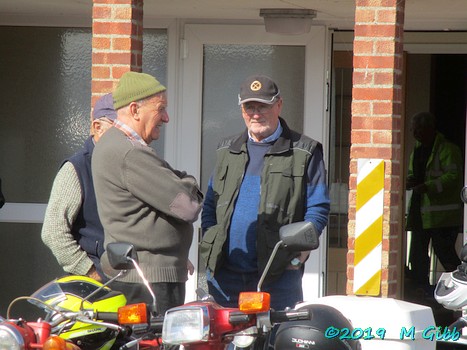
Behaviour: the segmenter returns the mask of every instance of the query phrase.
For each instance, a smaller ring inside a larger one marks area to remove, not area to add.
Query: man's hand
[[[296,258],[292,260],[298,259],[297,260],[299,261],[298,264],[292,264],[292,262],[285,268],[288,270],[296,270],[301,269],[302,265],[305,263],[309,256],[310,252],[311,251],[302,251],[300,255]]]
[[[189,275],[193,275],[194,271],[194,266],[189,259],[187,262],[187,268]]]
[[[94,265],[93,265],[89,271],[88,270],[87,276],[99,282],[102,282],[100,275],[98,274],[96,269]]]

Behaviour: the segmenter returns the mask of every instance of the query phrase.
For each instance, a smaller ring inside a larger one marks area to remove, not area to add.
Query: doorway
[[[292,128],[319,141],[326,147],[328,134],[326,120],[326,99],[324,87],[326,83],[327,32],[324,27],[313,27],[308,34],[293,36],[283,36],[267,33],[263,25],[204,25],[186,24],[185,29],[183,52],[183,84],[180,92],[182,109],[177,124],[184,126],[177,129],[177,138],[185,140],[183,147],[178,153],[178,163],[193,174],[198,174],[204,191],[214,165],[216,147],[221,138],[239,133],[245,127],[238,104],[238,91],[241,83],[249,74],[262,73],[271,76],[278,84],[284,100],[283,116]],[[303,281],[304,295],[309,299],[322,296],[324,291],[325,251],[326,244],[322,243],[320,250],[312,252],[306,267]],[[187,298],[190,299],[189,293],[199,285],[203,286],[204,272],[201,268],[199,274],[187,284]],[[190,255],[191,262],[198,262],[198,245],[194,241]],[[326,232],[322,236],[322,242],[326,242]],[[199,230],[199,223],[195,226]]]
[[[406,120],[405,149],[406,168],[408,164],[408,160],[414,144],[414,139],[408,127],[411,115],[421,111],[431,111],[437,118],[437,129],[450,141],[459,146],[465,158],[465,145],[466,116],[467,108],[466,104],[467,84],[467,54],[412,54],[407,56]],[[437,260],[433,259],[431,274],[431,283],[435,284],[442,271],[442,267]],[[458,240],[458,251],[462,244],[463,238],[461,234]]]
[[[407,127],[408,121],[413,114],[422,110],[428,110],[441,117],[440,130],[463,150],[465,159],[466,112],[467,54],[460,43],[466,40],[456,33],[404,33],[404,48],[406,48],[405,106],[404,115],[406,127],[403,144],[404,150],[404,170],[413,145],[413,139]],[[351,119],[352,79],[352,48],[353,34],[349,32],[335,32],[333,36],[331,105],[330,122],[330,159],[329,172],[331,195],[334,200],[329,223],[328,284],[327,295],[338,294],[346,294],[346,274],[347,234],[346,186],[348,179]],[[439,278],[440,264],[435,260],[433,278]],[[463,244],[463,235],[458,236],[458,248]],[[464,215],[464,235],[467,227],[467,215]],[[403,299],[407,291],[402,288],[401,293]],[[401,258],[406,259],[405,247]],[[400,265],[405,266],[407,261]],[[441,44],[430,44],[436,42]]]
[[[405,155],[405,165],[407,169],[409,157],[414,145],[414,139],[409,129],[411,116],[418,112],[425,111],[431,111],[436,117],[436,129],[450,141],[460,147],[465,160],[465,144],[467,108],[466,104],[467,88],[467,54],[431,54],[421,53],[419,54],[408,54],[407,59],[406,110]],[[411,280],[406,278],[404,282],[404,299],[413,302],[430,306],[433,310],[437,323],[441,325],[449,325],[458,315],[440,306],[433,298],[432,292],[424,293],[418,288],[414,288]],[[433,290],[441,274],[445,271],[430,246],[429,250],[430,260],[430,271],[429,278]],[[411,232],[406,232],[405,270],[406,276],[411,272],[410,259],[410,240]],[[464,239],[466,218],[464,214],[464,234],[460,229],[456,243],[456,250],[459,255]],[[406,205],[409,200],[410,192],[406,192]],[[459,193],[459,204],[461,202]]]

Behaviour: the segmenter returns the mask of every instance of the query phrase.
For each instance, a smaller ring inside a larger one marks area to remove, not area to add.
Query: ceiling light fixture
[[[297,9],[275,8],[268,9],[260,9],[260,17],[264,18],[265,27],[267,32],[271,33],[292,35],[308,33],[310,30],[312,21],[316,16],[316,10],[308,9]]]

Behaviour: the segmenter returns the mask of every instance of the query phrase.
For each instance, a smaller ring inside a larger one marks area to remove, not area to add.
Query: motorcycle
[[[318,249],[319,237],[312,223],[306,222],[298,222],[281,227],[279,232],[280,240],[275,246],[257,286],[257,291],[243,292],[239,295],[239,303],[238,308],[225,308],[216,303],[210,294],[197,290],[201,300],[188,303],[178,307],[170,309],[166,312],[163,325],[162,340],[164,344],[175,345],[182,345],[184,349],[199,350],[216,350],[225,349],[228,344],[232,343],[238,348],[268,349],[269,345],[269,338],[275,325],[280,325],[275,336],[275,348],[283,350],[302,348],[309,348],[313,346],[338,350],[360,349],[358,341],[341,339],[330,339],[325,336],[325,330],[331,326],[353,329],[351,323],[335,308],[325,305],[318,304],[296,309],[274,310],[270,308],[270,294],[261,291],[262,284],[276,254],[279,249],[287,249],[293,251],[304,251]]]
[[[460,257],[461,263],[455,271],[442,273],[436,285],[434,293],[435,300],[444,307],[449,310],[462,311],[462,315],[449,326],[448,329],[462,331],[467,325],[467,315],[466,311],[467,301],[467,244],[465,244],[460,253]],[[467,337],[464,335],[459,337],[456,342],[457,348],[467,349]],[[461,192],[460,196],[463,202],[467,204],[467,186],[464,186]]]
[[[162,344],[181,346],[185,349],[200,350],[213,350],[224,349],[230,342],[239,348],[267,349],[273,326],[280,325],[275,336],[276,349],[284,350],[308,347],[313,344],[337,350],[360,350],[359,341],[327,338],[324,333],[329,326],[337,326],[353,329],[351,323],[335,308],[325,305],[310,305],[297,309],[274,310],[270,308],[270,295],[260,290],[278,249],[288,249],[292,251],[315,250],[319,244],[319,237],[311,223],[300,222],[283,226],[279,232],[280,240],[275,246],[255,291],[240,293],[238,308],[225,308],[219,305],[204,291],[198,290],[199,300],[168,310],[164,316],[154,314],[156,299],[138,264],[136,251],[132,245],[118,242],[107,245],[110,265],[121,272],[104,284],[82,276],[69,276],[50,282],[29,297],[22,297],[14,300],[26,299],[47,313],[45,317],[34,322],[9,318],[0,320],[0,349],[25,350],[35,349],[54,350],[135,349],[158,350]],[[140,304],[126,305],[125,297],[106,286],[130,269],[135,269],[153,297],[152,305]]]
[[[153,301],[152,305],[140,304],[126,304],[126,298],[122,293],[111,290],[108,285],[126,273],[127,269],[122,269],[117,275],[104,284],[85,276],[65,276],[52,281],[45,285],[30,296],[16,298],[9,305],[6,319],[0,317],[0,349],[23,350],[29,349],[58,350],[75,350],[84,349],[88,350],[127,349],[135,346],[139,349],[159,349],[161,343],[160,336],[162,329],[162,317],[155,314],[155,299],[153,293]],[[45,316],[34,322],[12,318],[10,314],[14,304],[21,300],[26,300],[30,303],[44,312]],[[129,253],[109,246],[109,255],[115,262],[124,259],[138,267],[135,251]],[[115,255],[118,254],[125,254],[124,258]],[[141,275],[147,285],[146,279]]]

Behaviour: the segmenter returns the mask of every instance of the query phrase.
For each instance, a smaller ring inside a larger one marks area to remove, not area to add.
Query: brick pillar
[[[351,151],[349,187],[350,191],[349,204],[349,230],[347,265],[347,294],[353,294],[356,198],[357,161],[361,158],[383,159],[385,164],[383,228],[381,272],[381,297],[395,297],[399,291],[398,276],[402,259],[401,249],[404,215],[402,208],[403,188],[403,151],[402,147],[403,133],[402,109],[403,27],[405,0],[356,0],[353,74]]]
[[[111,92],[115,84],[124,72],[129,71],[142,71],[143,9],[143,0],[93,0],[92,45],[92,105],[94,105],[96,99],[103,94]]]

